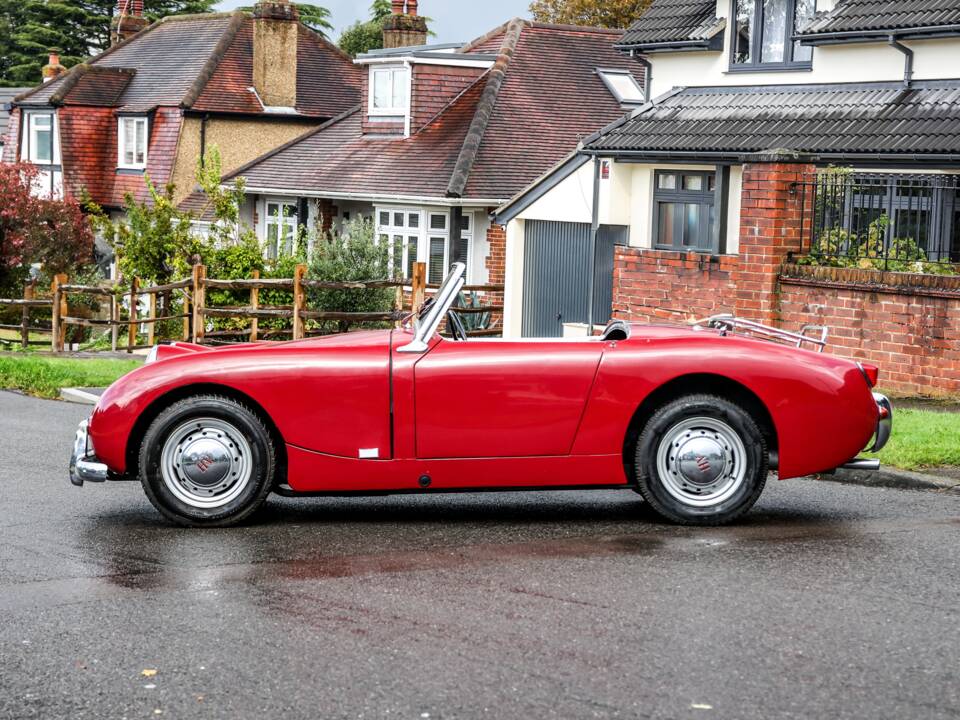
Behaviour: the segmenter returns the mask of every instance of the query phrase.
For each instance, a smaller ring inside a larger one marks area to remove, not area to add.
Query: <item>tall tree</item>
[[[63,65],[71,66],[107,49],[110,43],[110,25],[117,0],[0,0],[0,85],[32,85],[40,82],[40,68],[46,63],[49,48],[60,48]],[[145,0],[145,15],[152,21],[168,15],[210,12],[218,0]]]
[[[629,27],[649,6],[652,0],[532,0],[530,10],[535,20],[543,22],[580,25],[622,29]]]
[[[367,21],[358,21],[344,30],[338,42],[340,48],[353,57],[383,47],[383,20],[391,14],[391,0],[375,0],[370,7],[371,18]]]

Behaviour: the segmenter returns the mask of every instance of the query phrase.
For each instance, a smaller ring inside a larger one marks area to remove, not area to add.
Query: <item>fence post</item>
[[[147,344],[148,346],[153,347],[155,341],[157,309],[157,294],[153,292],[148,293],[149,302],[148,319],[151,321],[148,323]]]
[[[139,291],[139,278],[133,276],[131,283],[129,294],[129,312],[128,335],[128,343],[127,352],[131,354],[136,345],[137,335],[137,320]]]
[[[110,310],[111,332],[111,352],[117,352],[118,344],[118,329],[120,320],[119,305],[116,293],[116,286],[110,297]]]
[[[191,305],[191,299],[192,295],[189,288],[185,288],[182,290],[183,294],[183,306],[182,310],[183,318],[183,330],[182,339],[185,343],[191,340],[191,318],[192,314]]]
[[[293,340],[303,339],[304,335],[304,325],[301,314],[305,307],[305,294],[303,289],[302,282],[308,267],[304,264],[298,264],[295,269],[294,275],[293,304]]]
[[[52,315],[52,352],[57,353],[62,352],[64,348],[64,341],[65,327],[60,319],[66,314],[66,298],[60,286],[67,283],[67,276],[64,274],[56,274],[51,287],[53,296]]]
[[[251,320],[250,329],[250,336],[249,341],[253,343],[258,341],[258,318],[254,316]],[[253,287],[250,291],[250,305],[253,310],[259,309],[259,288]],[[260,270],[252,270],[252,277],[255,281],[260,279]]]
[[[416,262],[413,267],[412,286],[412,310],[415,315],[418,314],[424,303],[425,299],[426,273],[426,264],[422,262]]]
[[[29,333],[30,311],[30,306],[25,304],[22,309],[21,320],[21,339],[22,349],[29,349]],[[33,300],[35,296],[35,287],[33,282],[29,282],[24,289],[24,300],[29,301]]]
[[[205,306],[205,283],[206,267],[200,264],[193,266],[193,343],[203,343],[205,329],[203,310]]]

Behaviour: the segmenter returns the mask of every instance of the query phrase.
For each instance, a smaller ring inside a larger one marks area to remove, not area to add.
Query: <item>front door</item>
[[[526,341],[518,340],[457,342],[442,340],[416,363],[414,373],[417,458],[531,457],[569,454],[604,347],[603,342]]]

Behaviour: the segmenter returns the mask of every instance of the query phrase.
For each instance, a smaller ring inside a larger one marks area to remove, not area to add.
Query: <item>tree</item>
[[[383,47],[383,20],[392,13],[390,0],[375,0],[370,7],[371,18],[367,21],[357,21],[343,32],[338,42],[340,48],[353,57]]]
[[[646,11],[653,0],[532,0],[530,10],[535,20],[544,22],[624,29],[628,27]]]
[[[49,274],[74,271],[77,267],[92,262],[93,236],[91,228],[78,203],[72,200],[48,200],[36,197],[32,192],[37,176],[37,169],[30,165],[0,163],[0,288],[10,290],[25,278],[30,265],[40,262]]]
[[[117,0],[0,0],[0,85],[33,85],[39,83],[41,67],[46,63],[49,49],[55,47],[61,49],[61,62],[69,67],[107,49],[110,44],[110,27]],[[151,21],[170,15],[211,12],[217,0],[144,0],[144,14]]]
[[[293,3],[297,8],[299,12],[299,18],[302,23],[308,26],[323,37],[327,38],[327,32],[333,29],[333,25],[329,22],[330,12],[327,8],[309,3]],[[245,12],[253,12],[253,5],[239,8]]]

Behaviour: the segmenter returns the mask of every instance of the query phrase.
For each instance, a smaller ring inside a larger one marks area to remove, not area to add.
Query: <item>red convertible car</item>
[[[772,469],[783,479],[832,470],[840,466],[877,467],[878,461],[856,458],[863,449],[879,450],[889,438],[893,414],[887,398],[873,393],[878,368],[798,347],[808,341],[822,349],[823,341],[722,315],[692,327],[646,326],[613,321],[601,336],[558,339],[469,339],[452,305],[464,282],[464,267],[458,263],[419,314],[403,329],[362,332],[282,343],[210,348],[180,343],[155,347],[147,364],[111,385],[77,433],[70,469],[71,482],[139,479],[149,499],[164,516],[186,526],[225,526],[245,520],[273,493],[289,496],[563,488],[628,488],[638,491],[661,517],[681,524],[714,525],[736,520],[754,505]],[[445,317],[449,338],[437,334]]]

